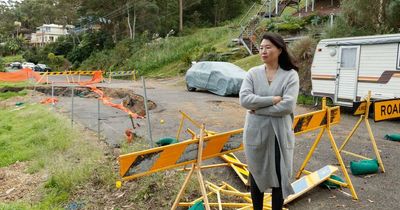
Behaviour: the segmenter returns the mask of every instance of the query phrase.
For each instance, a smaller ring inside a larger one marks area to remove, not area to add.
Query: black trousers
[[[281,181],[280,160],[280,151],[278,142],[275,139],[275,159],[276,171],[279,183],[279,187],[276,187],[272,188],[272,210],[282,210],[284,200],[283,197],[281,185]],[[250,189],[253,206],[253,210],[262,210],[263,208],[263,202],[264,192],[260,192],[260,191],[254,179],[251,174],[249,174],[250,182]]]

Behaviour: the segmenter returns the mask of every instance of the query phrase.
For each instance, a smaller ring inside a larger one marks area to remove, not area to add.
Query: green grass
[[[184,75],[184,74],[189,67],[189,65],[184,62],[180,60],[174,62],[169,64],[162,67],[156,71],[152,72],[149,72],[147,76],[155,78],[164,78],[169,77],[180,76]]]
[[[100,209],[104,203],[104,196],[115,197],[115,182],[117,175],[113,172],[115,167],[114,163],[115,159],[103,155],[105,149],[100,146],[96,139],[90,142],[93,138],[85,138],[80,127],[73,129],[69,126],[69,120],[54,113],[45,106],[41,105],[27,105],[24,109],[16,111],[10,109],[0,110],[0,167],[6,167],[18,161],[26,161],[28,165],[26,173],[46,173],[48,178],[35,193],[40,200],[36,202],[28,201],[23,199],[6,203],[0,203],[0,209],[10,210],[19,209],[64,209],[71,203],[82,203],[84,209]],[[170,170],[163,172],[159,172],[124,183],[120,191],[127,194],[122,198],[115,198],[115,209],[134,202],[135,209],[169,209],[187,173]],[[142,150],[150,148],[148,142],[141,138],[135,138],[132,144],[122,143],[121,148],[121,154]],[[199,189],[195,178],[192,178],[182,200],[192,200],[200,195]],[[92,193],[95,187],[100,193]]]
[[[9,87],[25,87],[30,85],[30,83],[28,82],[0,82],[0,88]]]
[[[41,199],[38,203],[30,204],[22,201],[13,203],[4,204],[0,204],[0,209],[62,209],[66,204],[71,194],[77,186],[81,185],[90,180],[97,170],[103,172],[97,175],[101,183],[111,185],[115,179],[109,162],[105,161],[102,148],[94,142],[88,141],[82,133],[82,128],[77,128],[73,129],[69,126],[68,119],[53,113],[46,106],[40,105],[27,105],[24,109],[16,111],[9,109],[4,109],[0,111],[0,167],[6,167],[18,161],[28,161],[28,168],[26,172],[30,173],[45,172],[49,177],[36,193]]]
[[[305,95],[303,95],[299,94],[297,102],[297,104],[308,105],[314,105],[315,101],[314,102],[313,96]]]
[[[163,74],[166,66],[179,63],[185,63],[187,68],[192,60],[197,60],[205,53],[211,50],[215,44],[218,44],[219,48],[223,48],[223,43],[233,38],[235,30],[228,27],[215,27],[217,28],[199,29],[190,35],[182,37],[171,37],[166,40],[163,40],[159,42],[155,42],[146,45],[138,51],[134,53],[128,62],[128,69],[134,68],[139,69],[139,73],[142,75],[152,75]],[[175,69],[175,73],[183,70],[181,69]]]
[[[12,97],[19,96],[24,96],[28,93],[27,92],[26,90],[21,90],[23,91],[15,92],[0,92],[0,100],[3,100],[8,99]]]
[[[262,63],[260,56],[257,54],[258,55],[249,56],[245,58],[235,61],[234,64],[238,66],[247,71],[251,68],[255,66],[261,65]]]
[[[23,62],[25,61],[22,56],[23,55],[17,55],[13,56],[10,56],[2,57],[3,61],[7,64],[13,62]]]

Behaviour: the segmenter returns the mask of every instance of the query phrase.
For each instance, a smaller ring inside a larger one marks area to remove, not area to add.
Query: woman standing
[[[293,112],[295,108],[299,89],[299,80],[297,72],[298,68],[294,64],[289,54],[285,43],[281,36],[272,33],[268,33],[263,35],[262,41],[260,45],[260,54],[264,64],[250,69],[242,84],[239,96],[241,105],[248,110],[246,117],[244,129],[244,137],[245,153],[250,173],[249,179],[251,195],[253,203],[253,208],[256,210],[262,209],[264,192],[267,188],[272,188],[272,209],[282,209],[284,200],[289,195],[294,193],[289,180],[292,173],[293,152],[295,140],[292,126],[294,117]]]

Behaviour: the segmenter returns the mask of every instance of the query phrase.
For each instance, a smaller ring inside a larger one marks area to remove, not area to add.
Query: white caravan
[[[334,104],[351,107],[355,101],[359,101],[368,94],[369,89],[371,92],[372,98],[377,99],[400,98],[400,34],[391,34],[387,35],[381,35],[357,37],[326,39],[320,41],[317,45],[311,69],[312,91],[312,96],[325,96],[331,98]]]

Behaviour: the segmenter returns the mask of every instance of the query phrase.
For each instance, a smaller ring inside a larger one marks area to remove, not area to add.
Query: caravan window
[[[396,67],[399,71],[400,69],[400,42],[398,46],[397,59],[397,67]]]
[[[352,69],[356,68],[357,56],[357,48],[342,48],[341,57],[341,62],[340,67],[346,69]]]

